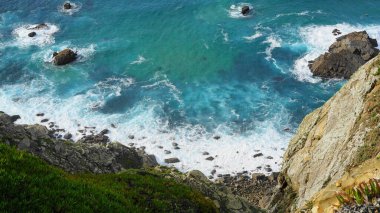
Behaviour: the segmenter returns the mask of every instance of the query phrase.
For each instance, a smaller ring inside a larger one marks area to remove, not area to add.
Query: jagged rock
[[[245,16],[249,14],[250,13],[250,9],[249,6],[243,6],[241,10],[241,13]]]
[[[343,78],[347,79],[361,66],[374,57],[379,53],[379,49],[374,48],[378,46],[376,39],[371,39],[365,30],[361,32],[355,32],[339,37],[335,43],[331,45],[328,52],[320,56],[309,64],[309,67],[312,72],[314,76],[317,76],[325,78]]]
[[[68,64],[76,60],[77,56],[77,54],[73,51],[70,49],[65,49],[60,52],[58,52],[58,54],[54,56],[53,62],[54,64],[59,66]]]
[[[12,123],[18,120],[19,119],[20,119],[22,118],[18,115],[14,115],[10,117]]]
[[[28,37],[35,37],[37,35],[36,32],[33,31],[33,32],[28,33]]]

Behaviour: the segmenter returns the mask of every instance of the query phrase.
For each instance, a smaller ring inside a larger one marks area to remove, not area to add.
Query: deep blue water
[[[134,143],[136,147],[145,146],[148,153],[155,154],[160,162],[169,157],[180,157],[181,163],[175,165],[182,170],[199,169],[207,173],[217,165],[217,173],[230,173],[243,170],[264,171],[257,166],[271,165],[274,170],[278,170],[284,148],[304,116],[321,105],[337,91],[345,81],[339,80],[324,81],[312,77],[306,63],[325,51],[335,39],[331,32],[335,27],[346,33],[358,30],[367,30],[372,37],[380,38],[380,1],[372,0],[359,2],[351,0],[337,1],[285,0],[260,0],[243,3],[229,0],[165,0],[159,1],[147,0],[109,1],[91,0],[73,1],[78,6],[74,11],[62,12],[63,1],[51,0],[2,0],[0,6],[0,110],[13,114],[21,115],[20,123],[34,123],[42,120],[34,115],[43,111],[47,118],[74,134],[76,139],[81,136],[77,130],[87,126],[96,126],[98,131],[107,128],[111,130],[111,138],[127,144]],[[68,66],[56,67],[50,63],[52,53],[67,47],[77,50],[80,56],[78,61]],[[28,27],[40,23],[48,23],[50,29],[38,31],[36,38],[27,38]],[[249,17],[239,16],[239,6],[249,4],[255,10]],[[215,161],[204,161],[203,150],[215,157]],[[258,150],[264,154],[263,158],[251,158]],[[181,150],[174,150],[171,144],[175,141]],[[172,150],[170,155],[164,154],[164,150]],[[212,139],[215,135],[222,136],[219,140]],[[272,156],[274,160],[267,160],[266,156]],[[135,139],[129,139],[128,135],[134,135]]]

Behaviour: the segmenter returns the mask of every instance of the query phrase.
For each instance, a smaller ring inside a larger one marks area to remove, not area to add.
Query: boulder
[[[245,16],[249,14],[250,13],[250,9],[249,6],[243,6],[241,10],[241,13]]]
[[[28,33],[28,37],[35,37],[36,36],[36,32],[33,31],[33,32]]]
[[[65,10],[67,10],[72,9],[72,5],[68,2],[66,2],[63,6]]]
[[[166,161],[164,162],[169,164],[170,163],[177,163],[181,161],[177,158],[170,158],[163,160]]]
[[[348,79],[357,69],[368,61],[375,57],[379,53],[379,49],[374,48],[378,46],[376,39],[371,39],[365,30],[361,32],[354,32],[337,38],[336,42],[331,45],[327,53],[323,54],[313,61],[309,61],[309,67],[314,76],[318,76],[324,78],[343,78]]]
[[[77,56],[77,54],[73,51],[70,49],[65,49],[54,56],[53,64],[60,66],[61,65],[65,65],[70,63],[76,60]]]

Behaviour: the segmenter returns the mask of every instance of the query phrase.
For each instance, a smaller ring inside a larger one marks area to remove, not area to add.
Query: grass
[[[43,161],[25,152],[19,151],[9,146],[0,143],[0,212],[114,212],[217,212],[212,201],[207,199],[198,192],[192,190],[190,187],[176,183],[172,180],[166,179],[162,176],[143,170],[131,170],[118,174],[112,174],[98,175],[88,174],[72,175],[49,165]]]
[[[380,198],[380,181],[375,179],[371,179],[368,183],[363,182],[358,185],[358,186],[351,188],[350,188],[344,192],[343,191],[339,192],[337,192],[337,196],[336,196],[341,206],[345,205],[348,206],[358,205],[369,204],[375,203],[377,198]]]

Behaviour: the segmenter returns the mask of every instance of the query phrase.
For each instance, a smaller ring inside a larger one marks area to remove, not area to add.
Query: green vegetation
[[[118,174],[95,175],[89,174],[72,175],[51,166],[34,156],[25,152],[19,151],[9,146],[0,143],[0,212],[5,212],[9,211],[16,212],[217,212],[213,203],[197,192],[184,185],[178,184],[171,180],[167,179],[160,175],[144,170],[131,170]]]
[[[374,74],[376,76],[380,75],[380,66]]]
[[[367,94],[366,101],[362,113],[357,121],[355,125],[354,130],[355,132],[360,126],[364,126],[368,129],[364,140],[364,145],[359,148],[354,160],[353,167],[359,165],[365,161],[372,158],[376,157],[380,152],[380,130],[379,126],[380,120],[380,84],[378,81],[374,86],[370,93]]]
[[[368,183],[362,182],[364,183],[359,184],[359,186],[348,189],[346,192],[338,192],[336,197],[341,205],[346,205],[350,206],[353,205],[357,205],[370,204],[375,203],[377,198],[380,198],[380,184],[379,186],[380,181],[375,179],[371,179]]]

